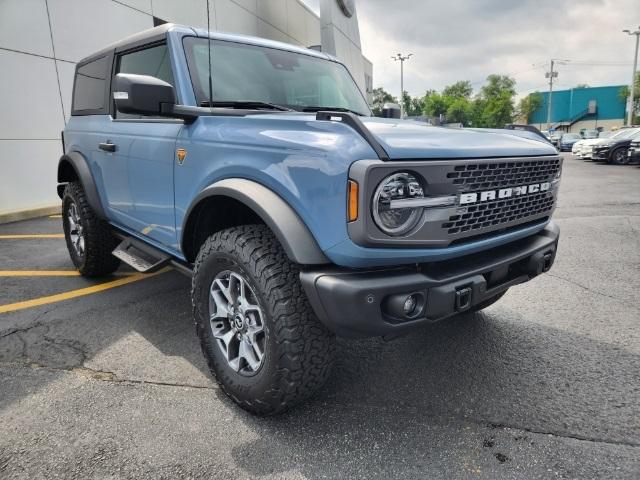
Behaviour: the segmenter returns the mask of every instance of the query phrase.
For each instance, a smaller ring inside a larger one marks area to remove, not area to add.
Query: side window
[[[106,113],[105,104],[105,94],[107,77],[108,61],[109,57],[105,56],[98,59],[77,67],[75,77],[73,97],[72,115],[76,115],[97,114]]]
[[[153,76],[175,86],[167,46],[164,44],[125,54],[118,56],[115,73],[126,73]],[[116,118],[142,118],[138,115],[131,115],[118,112],[114,109]]]

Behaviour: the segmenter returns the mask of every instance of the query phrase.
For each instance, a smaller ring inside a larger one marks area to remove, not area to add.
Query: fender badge
[[[186,151],[185,149],[179,148],[176,152],[179,166],[180,165],[182,165],[186,157],[187,152]]]

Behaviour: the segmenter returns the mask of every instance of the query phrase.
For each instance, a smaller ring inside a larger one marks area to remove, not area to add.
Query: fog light
[[[405,301],[403,311],[404,309],[404,314],[407,316],[411,316],[415,313],[414,311],[417,304],[417,300],[415,294],[411,294],[413,295],[408,296],[406,300]]]
[[[402,293],[391,295],[385,298],[382,303],[382,309],[384,314],[393,322],[403,322],[417,319],[425,315],[426,297],[424,293],[420,292],[415,292],[411,293]]]

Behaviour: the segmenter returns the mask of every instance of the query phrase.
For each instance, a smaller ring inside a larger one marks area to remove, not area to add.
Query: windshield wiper
[[[215,101],[211,102],[207,101],[203,101],[199,106],[203,107],[245,109],[268,109],[280,111],[295,111],[293,109],[279,105],[266,102],[254,101]]]
[[[346,108],[342,107],[320,106],[310,106],[301,108],[301,111],[306,112],[330,111],[341,112],[348,112],[353,113],[359,116],[365,116],[365,114]]]

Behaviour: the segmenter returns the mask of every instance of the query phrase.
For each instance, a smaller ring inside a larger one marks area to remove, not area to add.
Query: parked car
[[[596,129],[586,129],[582,131],[581,130],[580,134],[583,139],[590,139],[599,138],[600,131]]]
[[[581,158],[587,160],[591,160],[593,152],[593,147],[598,144],[603,143],[607,139],[611,138],[615,138],[615,136],[620,135],[624,132],[624,128],[623,130],[601,132],[598,139],[591,139],[583,140],[581,144],[580,152],[578,153]]]
[[[627,151],[633,139],[640,138],[640,128],[623,129],[620,135],[610,137],[601,143],[594,145],[592,155],[592,159],[596,161],[603,161],[611,164],[615,164],[619,165],[627,163],[629,159]]]
[[[63,133],[64,154],[58,162],[58,192],[62,201],[62,223],[71,260],[81,274],[89,277],[112,274],[122,261],[145,273],[170,265],[192,278],[191,298],[197,335],[210,369],[225,393],[245,410],[262,415],[279,413],[310,396],[329,378],[336,337],[396,336],[461,313],[482,310],[500,299],[511,286],[521,284],[549,270],[554,262],[560,230],[552,221],[563,163],[555,149],[533,132],[512,130],[478,131],[442,128],[394,118],[373,118],[366,101],[346,67],[331,55],[283,43],[168,24],[139,33],[76,63],[71,115]]]
[[[550,139],[551,143],[559,149],[560,147],[560,141],[562,136],[564,132],[560,131],[554,131],[550,133]]]
[[[559,144],[559,151],[571,151],[574,144],[582,139],[581,135],[577,133],[565,133],[560,137]]]
[[[631,163],[636,164],[640,163],[640,139],[634,138],[631,143],[629,147],[628,154],[627,154],[629,158],[627,163]]]

